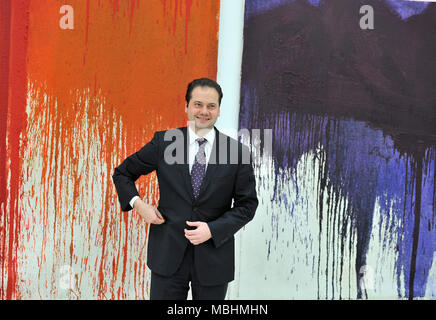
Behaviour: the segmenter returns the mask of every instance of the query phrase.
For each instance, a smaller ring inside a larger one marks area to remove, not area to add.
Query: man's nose
[[[201,106],[200,113],[203,114],[208,114],[208,110],[207,106],[203,106],[202,108]]]

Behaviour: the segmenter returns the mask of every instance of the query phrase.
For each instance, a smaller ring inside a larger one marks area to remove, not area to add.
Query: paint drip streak
[[[8,95],[9,69],[10,59],[9,55],[10,51],[10,31],[11,9],[11,0],[6,0],[0,7],[0,222],[1,234],[0,232],[1,243],[0,260],[1,276],[0,295],[1,299],[5,299],[6,278],[6,232],[7,228],[6,221],[6,209],[8,193],[7,178],[7,166],[6,162],[7,156],[6,144],[7,130],[8,100]]]
[[[418,249],[420,228],[421,214],[422,181],[423,159],[421,158],[416,160],[415,182],[416,188],[415,195],[414,218],[413,239],[413,243],[411,261],[409,281],[409,300],[412,300],[414,297],[414,286],[415,282],[416,268]]]
[[[15,1],[10,3],[11,13],[11,29],[10,60],[9,86],[11,94],[9,98],[9,109],[8,107],[9,123],[7,136],[8,146],[7,158],[6,162],[10,164],[10,169],[9,199],[8,203],[9,211],[5,216],[8,221],[4,236],[9,238],[7,246],[8,248],[7,259],[7,270],[8,274],[7,281],[6,299],[12,299],[21,297],[16,292],[17,258],[18,242],[20,231],[19,188],[21,180],[21,167],[22,163],[21,148],[26,146],[25,134],[22,138],[22,134],[26,126],[26,91],[27,87],[26,74],[27,35],[28,13],[29,1],[21,0],[23,1]]]

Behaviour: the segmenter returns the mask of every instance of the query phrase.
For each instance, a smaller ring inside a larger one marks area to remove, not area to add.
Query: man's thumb
[[[159,219],[165,220],[164,219],[160,212],[159,212],[157,208],[155,208],[155,212]]]

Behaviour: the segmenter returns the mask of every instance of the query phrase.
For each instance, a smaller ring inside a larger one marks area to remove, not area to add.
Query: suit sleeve
[[[152,140],[135,153],[127,157],[119,166],[115,168],[112,178],[117,192],[122,211],[128,211],[133,209],[129,203],[134,196],[140,196],[135,185],[135,181],[142,175],[145,175],[157,169],[159,150],[158,135],[156,131]]]
[[[246,224],[253,219],[258,204],[258,200],[256,192],[256,186],[254,172],[252,165],[252,157],[250,153],[249,158],[249,163],[242,163],[238,164],[237,175],[235,180],[234,193],[234,202],[233,207],[222,215],[217,219],[208,223],[208,225],[212,235],[213,242],[216,248],[220,246],[233,236],[236,232]],[[243,152],[249,152],[247,147],[243,145]]]

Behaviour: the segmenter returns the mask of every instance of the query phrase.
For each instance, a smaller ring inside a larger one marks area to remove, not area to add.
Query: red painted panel
[[[148,226],[135,215],[121,213],[111,178],[114,167],[126,156],[136,151],[151,138],[154,131],[185,125],[184,98],[187,83],[198,76],[216,77],[219,1],[167,0],[158,1],[120,0],[107,1],[73,0],[68,2],[74,10],[74,29],[61,29],[59,23],[62,16],[59,11],[66,1],[54,0],[9,1],[0,8],[1,21],[0,40],[0,135],[1,273],[1,295],[2,299],[77,298],[99,298],[104,299],[147,298],[149,289],[146,262],[146,238]],[[158,197],[155,175],[138,179],[139,193],[155,203]]]

